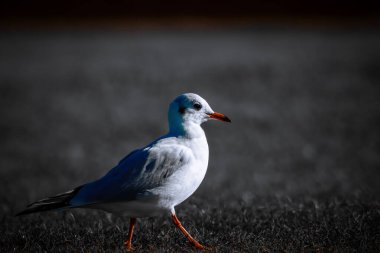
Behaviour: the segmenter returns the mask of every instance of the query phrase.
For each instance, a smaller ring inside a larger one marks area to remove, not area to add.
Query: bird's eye
[[[203,106],[199,103],[195,103],[193,106],[195,109],[199,111],[202,107]]]

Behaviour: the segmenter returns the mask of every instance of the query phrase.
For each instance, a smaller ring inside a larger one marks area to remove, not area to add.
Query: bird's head
[[[208,120],[213,119],[220,120],[226,122],[231,122],[231,120],[226,116],[220,113],[213,111],[208,102],[198,95],[193,93],[185,93],[175,98],[170,105],[168,114],[170,130],[174,130],[174,128],[180,128],[186,125],[193,124],[199,125]]]

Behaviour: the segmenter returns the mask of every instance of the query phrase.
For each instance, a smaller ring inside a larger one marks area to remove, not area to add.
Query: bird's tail
[[[17,216],[24,215],[37,212],[41,212],[51,210],[65,208],[70,207],[70,201],[78,192],[82,187],[83,186],[79,186],[72,190],[59,194],[55,196],[43,199],[30,204],[29,204],[25,210],[15,215]]]

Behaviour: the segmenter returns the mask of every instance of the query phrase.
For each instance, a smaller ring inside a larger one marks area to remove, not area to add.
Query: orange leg
[[[128,238],[124,243],[124,245],[127,251],[129,251],[133,250],[132,244],[132,240],[134,228],[136,222],[136,218],[130,218],[130,224]]]
[[[198,249],[202,250],[206,249],[206,248],[193,238],[186,230],[182,225],[179,220],[175,214],[171,214],[173,215],[171,216],[174,224],[178,227],[187,238],[190,242],[191,243]]]

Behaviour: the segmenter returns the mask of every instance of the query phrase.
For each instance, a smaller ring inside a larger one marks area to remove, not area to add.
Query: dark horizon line
[[[187,16],[153,17],[149,16],[131,17],[79,18],[75,17],[65,18],[60,17],[46,18],[4,18],[0,19],[0,28],[54,28],[94,28],[98,27],[103,28],[166,28],[217,28],[240,27],[248,27],[258,25],[276,25],[303,26],[308,27],[312,26],[333,27],[372,27],[380,25],[380,18],[371,16],[359,17],[322,16],[282,15],[261,15],[259,16],[221,16],[217,17],[209,16]]]
[[[239,0],[231,1],[225,0],[213,1],[195,0],[188,2],[172,0],[156,1],[151,0],[143,1],[111,1],[95,0],[90,2],[69,0],[63,1],[56,1],[38,0],[34,1],[18,0],[4,3],[0,11],[0,19],[35,18],[113,18],[162,17],[191,16],[214,17],[237,17],[241,16],[245,17],[266,16],[306,16],[315,17],[320,16],[343,17],[365,17],[367,16],[376,17],[380,16],[374,3],[364,1],[360,2],[349,0],[339,0],[335,1],[325,0],[314,2],[306,2],[298,0],[291,0],[283,1],[279,0],[267,1],[247,1]]]

